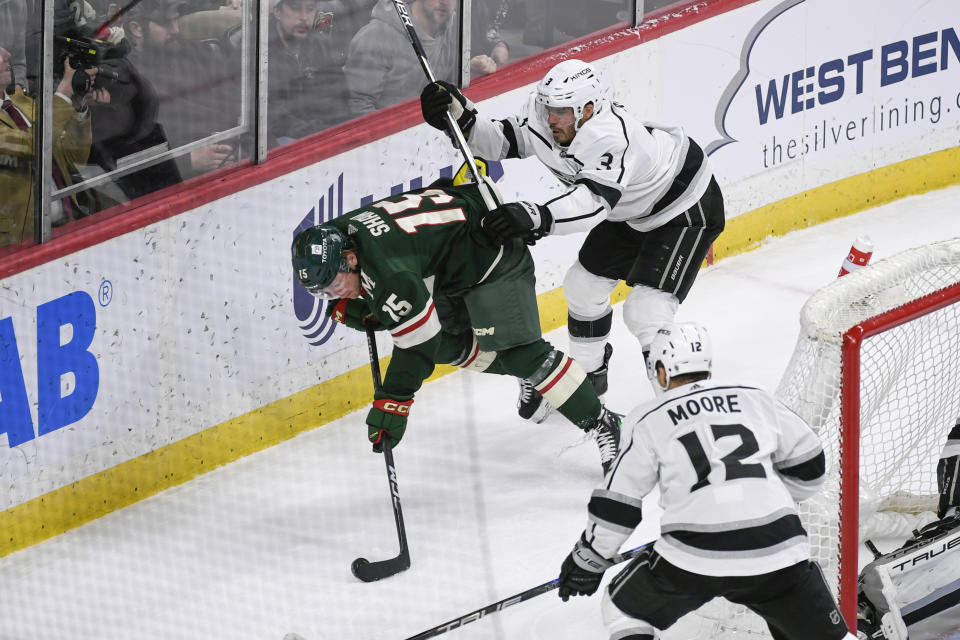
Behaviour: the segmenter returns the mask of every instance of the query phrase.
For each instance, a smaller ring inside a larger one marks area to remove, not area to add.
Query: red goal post
[[[815,293],[801,310],[801,327],[794,353],[777,390],[778,397],[810,423],[823,439],[829,476],[822,493],[801,504],[800,513],[811,539],[811,551],[835,589],[847,624],[855,629],[859,543],[870,537],[903,537],[935,516],[937,493],[935,466],[948,433],[960,414],[960,290],[960,238],[911,249],[840,278]]]

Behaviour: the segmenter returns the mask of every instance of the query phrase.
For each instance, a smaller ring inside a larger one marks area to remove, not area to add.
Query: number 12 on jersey
[[[709,425],[714,443],[725,438],[739,438],[739,445],[733,451],[719,459],[725,470],[725,481],[743,478],[766,478],[766,473],[762,464],[742,462],[759,451],[758,441],[752,431],[742,424]],[[691,493],[710,484],[708,477],[714,460],[709,457],[696,432],[691,431],[678,438],[689,457],[699,480],[691,486]]]

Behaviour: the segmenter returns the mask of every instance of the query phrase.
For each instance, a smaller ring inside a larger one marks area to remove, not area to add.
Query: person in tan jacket
[[[0,111],[0,193],[4,194],[0,202],[0,248],[31,239],[34,232],[34,196],[33,171],[35,154],[33,125],[39,114],[39,101],[24,93],[21,87],[12,84],[10,54],[0,43],[0,87],[3,91],[2,107]],[[54,188],[61,188],[72,184],[78,165],[86,162],[92,141],[91,124],[87,107],[87,101],[109,101],[109,95],[101,90],[92,89],[83,95],[76,95],[73,82],[75,73],[87,73],[92,81],[96,74],[96,68],[79,71],[73,69],[68,58],[64,58],[62,75],[55,90],[53,109],[53,160]],[[66,220],[78,217],[72,209],[77,207],[76,197],[68,197],[56,204],[63,207]]]

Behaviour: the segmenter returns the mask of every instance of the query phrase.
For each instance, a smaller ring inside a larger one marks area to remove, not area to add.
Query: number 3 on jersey
[[[454,198],[440,189],[427,189],[420,193],[408,193],[400,196],[398,201],[387,199],[375,203],[369,206],[383,209],[393,217],[395,223],[404,231],[409,234],[416,234],[420,225],[438,225],[466,221],[466,216],[461,208],[417,212],[409,215],[399,215],[406,211],[420,208],[424,199],[428,199],[435,205],[449,204]]]
[[[725,467],[725,480],[732,480],[742,478],[766,478],[766,473],[762,464],[742,462],[759,451],[759,446],[754,433],[742,424],[725,424],[723,425],[710,425],[714,443],[724,438],[734,437],[739,439],[740,445],[718,461]],[[690,491],[693,492],[710,484],[708,477],[711,470],[712,460],[707,454],[696,432],[691,431],[678,438],[692,462],[698,481],[692,485]]]

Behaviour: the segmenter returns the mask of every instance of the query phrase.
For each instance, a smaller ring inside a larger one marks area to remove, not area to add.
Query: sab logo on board
[[[77,291],[38,306],[36,312],[37,366],[37,417],[36,432],[32,420],[26,386],[27,381],[23,375],[12,316],[0,319],[0,433],[5,433],[11,448],[81,420],[93,408],[99,389],[99,368],[96,358],[90,350],[96,331],[96,306],[91,296],[83,291]],[[62,395],[61,379],[66,375],[72,375],[74,388],[66,395]],[[69,336],[67,343],[61,343],[62,336]],[[64,327],[70,327],[70,331],[64,332]],[[101,305],[106,306],[102,297]]]

